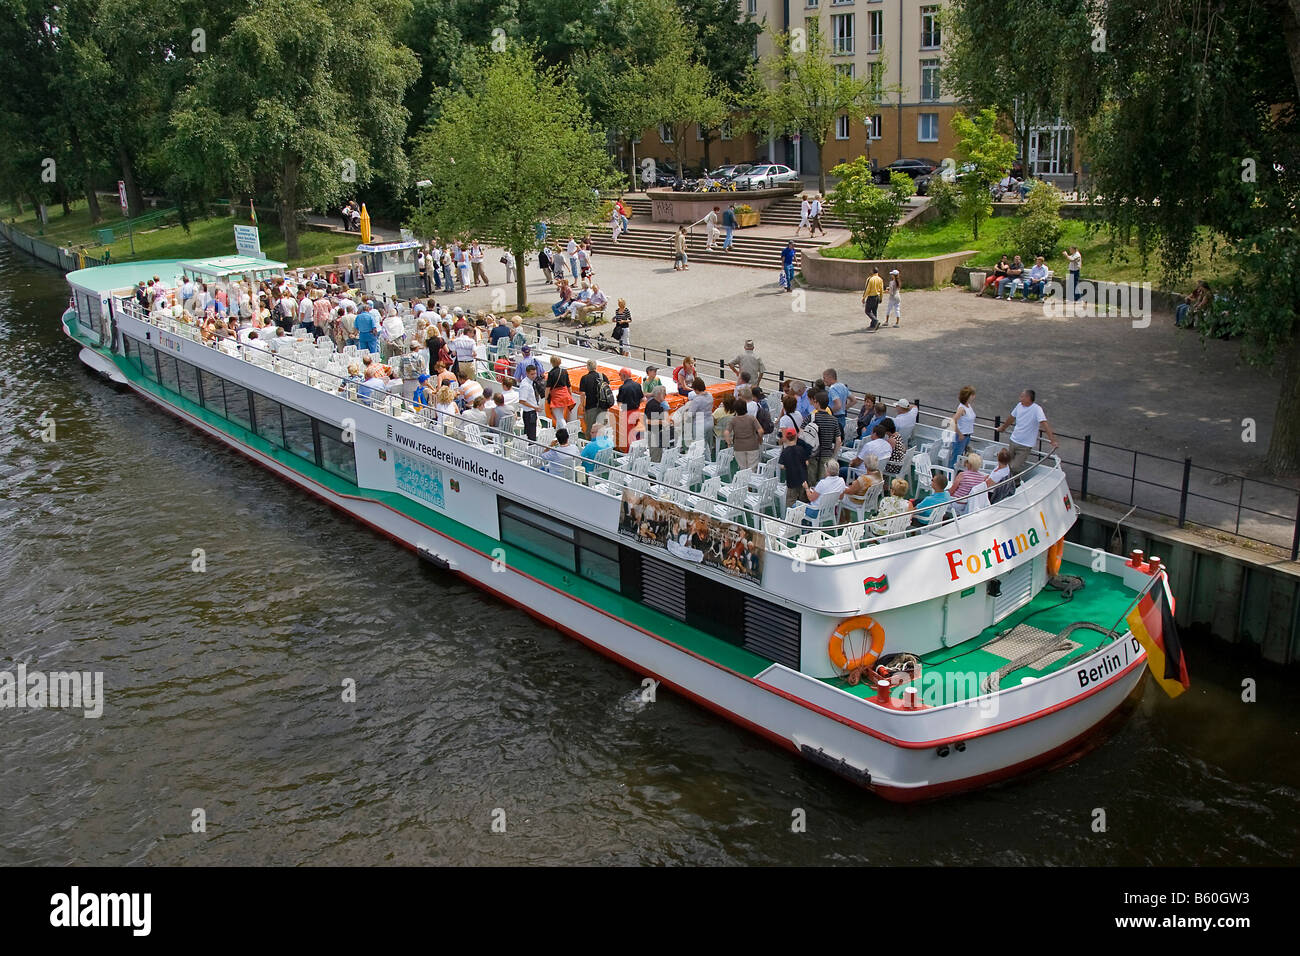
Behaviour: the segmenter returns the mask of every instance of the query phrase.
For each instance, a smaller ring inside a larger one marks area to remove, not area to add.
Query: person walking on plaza
[[[1040,431],[1044,431],[1051,442],[1051,451],[1057,451],[1059,445],[1043,410],[1035,401],[1036,395],[1034,390],[1026,389],[1021,394],[1019,403],[1011,410],[1006,421],[996,429],[997,435],[1010,428],[1011,432],[1009,443],[1011,454],[1010,469],[1017,485],[1021,482],[1020,473],[1038,445]]]
[[[1068,292],[1071,296],[1073,301],[1077,302],[1082,295],[1080,284],[1080,277],[1082,256],[1077,246],[1071,246],[1065,254],[1068,264],[1069,287]]]
[[[870,325],[867,331],[873,332],[879,329],[878,308],[884,289],[883,281],[880,276],[878,268],[873,267],[871,275],[868,279],[862,298],[865,313],[870,320]]]
[[[470,246],[469,257],[473,275],[473,286],[477,288],[481,279],[483,286],[489,286],[490,282],[484,269],[484,252],[478,240],[473,240]]]
[[[888,328],[890,316],[894,316],[894,327],[898,328],[901,317],[901,279],[899,270],[891,270],[890,277],[886,312],[884,324]]]
[[[811,237],[811,229],[810,220],[812,209],[812,204],[806,195],[801,197],[800,212],[800,221],[796,229],[795,237],[799,237],[801,230],[807,228]]]
[[[793,291],[793,286],[795,263],[797,252],[793,241],[788,241],[786,246],[781,252],[783,286],[788,293]]]
[[[717,238],[720,207],[714,206],[705,217],[706,233],[706,250],[711,251],[713,248]]]
[[[685,226],[680,226],[678,231],[673,235],[672,242],[674,257],[674,271],[686,271],[689,267],[687,253],[687,238]]]
[[[810,237],[816,235],[816,231],[820,230],[822,235],[826,235],[826,231],[821,219],[823,212],[823,201],[820,194],[816,194],[811,202],[810,215]]]
[[[724,242],[722,247],[724,251],[730,251],[732,247],[733,237],[734,231],[738,224],[737,218],[735,212],[735,205],[733,202],[723,213],[722,219],[725,232]]]
[[[572,277],[576,281],[581,277],[578,259],[578,244],[575,236],[571,235],[566,247],[566,252]]]

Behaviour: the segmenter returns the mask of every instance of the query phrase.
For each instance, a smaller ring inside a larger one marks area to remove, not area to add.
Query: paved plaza
[[[1006,416],[1024,386],[1035,389],[1053,427],[1062,432],[1179,459],[1190,455],[1198,465],[1252,473],[1266,450],[1279,392],[1275,376],[1242,364],[1237,342],[1202,341],[1196,333],[1174,328],[1171,315],[1155,312],[1148,327],[1135,329],[1132,319],[1116,317],[1046,318],[1040,304],[998,301],[955,288],[903,293],[903,326],[868,334],[858,292],[805,290],[803,301],[777,289],[777,263],[767,270],[701,264],[676,274],[669,261],[604,256],[595,261],[597,280],[612,302],[625,297],[633,316],[633,344],[691,354],[716,372],[716,360],[735,356],[748,337],[771,372],[803,377],[832,365],[853,389],[918,398],[926,405],[954,407],[958,389],[968,383],[978,390],[973,405],[981,417]],[[446,297],[450,304],[490,307],[490,290],[481,288]],[[555,301],[534,267],[528,284],[535,308]],[[1244,444],[1242,420],[1254,419],[1257,442]],[[489,255],[489,276],[500,279],[504,270]],[[612,324],[594,327],[609,335]]]

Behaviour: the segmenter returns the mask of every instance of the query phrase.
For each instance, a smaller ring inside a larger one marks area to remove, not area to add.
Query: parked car
[[[652,185],[656,188],[664,188],[678,190],[683,189],[688,182],[693,182],[704,174],[701,169],[688,163],[682,164],[680,171],[673,160],[656,161],[655,168],[655,178]]]
[[[745,173],[752,168],[752,164],[741,163],[722,166],[708,172],[706,177],[714,180],[727,181],[731,180]]]
[[[788,166],[773,164],[759,164],[741,175],[736,176],[734,180],[738,189],[763,189],[786,184],[797,184],[801,182],[799,174]]]
[[[935,160],[920,158],[901,158],[877,170],[874,175],[875,183],[883,185],[888,183],[892,172],[900,172],[910,176],[914,180],[933,174],[942,165]]]

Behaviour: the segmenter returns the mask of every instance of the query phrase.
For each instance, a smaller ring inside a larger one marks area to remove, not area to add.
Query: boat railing
[[[629,455],[617,462],[594,462],[590,477],[579,456],[558,465],[542,457],[550,447],[513,432],[508,433],[458,414],[433,409],[395,394],[374,395],[377,390],[329,370],[302,362],[280,352],[227,339],[205,343],[197,326],[164,313],[147,313],[136,303],[125,299],[121,306],[126,313],[161,330],[194,341],[409,424],[428,429],[473,450],[501,456],[620,498],[626,488],[668,504],[696,503],[710,513],[716,508],[736,518],[732,522],[764,533],[768,550],[784,551],[805,562],[828,562],[848,555],[850,560],[864,559],[872,548],[911,537],[919,548],[935,541],[930,533],[949,526],[960,531],[960,522],[974,515],[957,515],[953,506],[1006,486],[1019,485],[1031,478],[1045,463],[1058,472],[1061,465],[1054,455],[1041,455],[1002,481],[938,505],[910,509],[885,517],[872,517],[853,522],[798,523],[736,503],[732,505],[635,470]],[[877,535],[872,533],[872,527],[907,518],[901,531]],[[914,517],[946,513],[940,520],[912,528]]]

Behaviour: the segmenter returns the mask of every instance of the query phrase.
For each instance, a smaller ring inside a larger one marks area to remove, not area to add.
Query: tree
[[[423,215],[413,217],[410,224],[420,233],[447,237],[486,235],[503,244],[517,262],[516,308],[527,308],[524,257],[535,245],[535,225],[542,220],[560,227],[586,228],[599,208],[598,188],[616,183],[600,131],[593,126],[573,84],[558,69],[540,64],[534,49],[512,42],[503,52],[479,51],[470,56],[467,74],[477,78],[473,86],[448,94],[439,105],[438,118],[413,140],[413,165],[417,176],[434,183],[426,192]]]
[[[1061,115],[1074,79],[1069,58],[1062,57],[1059,44],[1044,38],[1087,37],[1091,28],[1086,4],[1076,0],[1018,0],[1013,11],[1017,24],[1032,24],[1031,28],[1010,27],[1006,0],[950,0],[941,14],[944,56],[942,80],[946,93],[971,108],[1009,108],[1021,157],[1028,169],[1028,131]]]
[[[981,222],[991,214],[990,186],[1001,179],[1015,157],[1015,144],[997,131],[998,117],[993,107],[980,110],[972,119],[960,112],[953,114],[952,125],[958,137],[955,151],[969,167],[962,175],[960,185],[959,216],[971,226],[973,238],[977,240]]]
[[[1190,4],[1167,0],[1110,0],[1093,8],[1096,27],[1061,44],[1070,53],[1067,68],[1076,79],[1067,102],[1068,116],[1080,127],[1094,191],[1112,236],[1135,236],[1142,257],[1158,251],[1166,283],[1189,280],[1190,251],[1208,232],[1227,241],[1226,253],[1237,266],[1236,278],[1226,283],[1207,277],[1221,296],[1214,310],[1226,312],[1229,329],[1245,334],[1243,358],[1259,365],[1275,364],[1282,374],[1278,410],[1266,457],[1269,468],[1283,473],[1300,469],[1300,421],[1293,412],[1300,397],[1300,241],[1295,214],[1300,205],[1300,128],[1295,109],[1300,100],[1300,6],[1292,0],[1240,4],[1222,0]]]
[[[847,115],[851,123],[861,123],[866,116],[876,111],[885,92],[882,86],[883,66],[869,71],[868,77],[859,79],[838,70],[820,30],[815,29],[808,33],[773,33],[774,52],[762,58],[751,68],[743,103],[747,111],[746,126],[760,136],[802,133],[817,143],[819,159],[819,190],[825,194],[824,147],[839,117]]]
[[[639,71],[639,82],[635,87],[648,107],[648,114],[652,123],[668,127],[672,132],[671,152],[679,170],[681,170],[687,139],[695,125],[705,128],[717,127],[726,119],[729,111],[726,102],[713,92],[713,82],[707,67],[691,60],[689,48],[683,44]]]
[[[915,185],[911,176],[892,170],[889,184],[884,190],[875,185],[871,166],[864,156],[847,163],[840,163],[831,172],[839,179],[827,198],[836,215],[848,226],[853,240],[867,259],[877,259],[883,256],[909,198],[915,193]]]
[[[748,71],[752,63],[752,50],[762,28],[735,0],[676,0],[677,10],[691,30],[695,59],[706,67],[711,76],[718,95],[727,100],[738,98],[744,90]],[[719,126],[710,125],[703,128],[703,156],[706,169],[711,165],[710,154],[711,143],[719,136]]]
[[[1025,201],[1017,213],[1011,232],[1016,247],[1029,258],[1040,255],[1047,257],[1055,256],[1064,227],[1059,213],[1063,198],[1059,189],[1047,181],[1039,181],[1034,183]]]
[[[408,117],[400,98],[418,69],[412,53],[395,40],[395,28],[409,10],[404,0],[280,0],[247,8],[194,71],[192,85],[178,97],[171,115],[172,131],[166,157],[183,181],[197,186],[212,181],[228,185],[238,196],[268,186],[276,200],[289,259],[299,255],[297,213],[301,206],[327,207],[350,195],[380,172],[397,182],[406,181],[406,157],[401,147]],[[311,29],[285,28],[290,25],[311,25]]]

